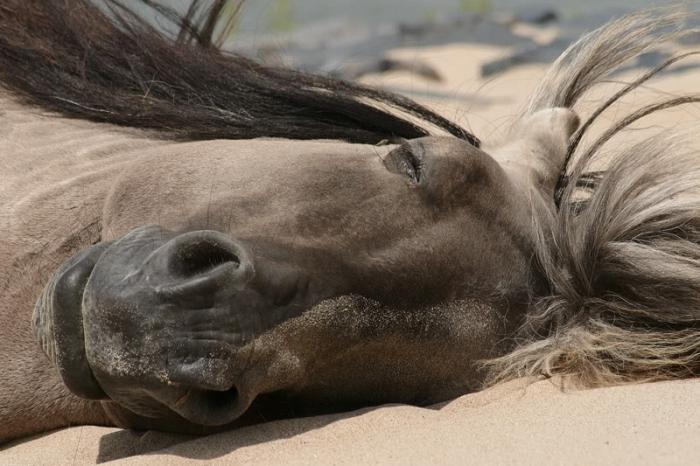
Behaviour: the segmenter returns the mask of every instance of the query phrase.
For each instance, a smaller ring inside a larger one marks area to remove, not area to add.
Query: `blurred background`
[[[232,18],[225,29],[217,31],[219,45],[226,49],[252,56],[266,62],[332,74],[352,79],[373,71],[387,71],[403,67],[382,60],[388,50],[409,46],[417,47],[464,42],[513,47],[513,53],[499,62],[483,64],[482,72],[483,77],[499,73],[517,64],[550,61],[576,38],[617,16],[640,9],[681,5],[690,10],[700,10],[700,1],[676,2],[665,0],[424,0],[234,0],[226,3],[222,16]],[[163,3],[185,14],[192,5],[203,10],[221,0],[169,0]],[[173,27],[157,15],[157,8],[149,7],[150,1],[125,0],[166,28]],[[528,25],[543,28],[557,27],[557,33],[539,34],[527,30]],[[423,75],[429,77],[427,67]],[[655,59],[647,57],[649,64]]]
[[[544,9],[555,10],[567,18],[594,14],[609,13],[611,9],[634,9],[671,3],[663,0],[586,0],[532,1],[522,0],[341,0],[258,0],[248,4],[242,18],[242,30],[249,32],[269,32],[277,29],[302,28],[313,24],[340,18],[350,22],[354,21],[366,24],[377,24],[395,22],[413,22],[443,16],[448,17],[466,12],[525,12],[529,10],[540,11]]]
[[[615,17],[645,8],[678,6],[691,12],[700,12],[700,0],[682,3],[659,0],[362,0],[247,0],[229,2],[223,14],[231,20],[226,28],[221,23],[215,35],[217,43],[225,50],[246,55],[268,64],[281,65],[357,81],[409,96],[467,127],[483,138],[497,134],[520,109],[549,64],[579,37]],[[691,57],[665,71],[651,82],[630,95],[601,121],[604,126],[647,101],[657,100],[662,95],[696,92],[700,78],[700,60]],[[659,64],[678,52],[700,49],[700,33],[696,31],[671,44],[665,44],[623,67],[609,82],[613,88],[631,80],[644,70]],[[698,121],[700,111],[692,107],[682,108],[652,116],[632,128],[632,132],[657,130],[669,117],[678,121]],[[173,26],[138,0],[128,0],[166,30]],[[615,90],[600,86],[582,104],[597,102]],[[167,4],[185,13],[192,0],[169,0]],[[700,22],[694,15],[687,19],[688,30],[700,30]],[[217,0],[199,0],[200,6],[211,6]]]

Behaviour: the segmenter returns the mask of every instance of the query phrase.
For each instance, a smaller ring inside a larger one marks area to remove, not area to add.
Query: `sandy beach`
[[[156,432],[136,433],[109,428],[75,427],[40,436],[0,452],[0,464],[52,466],[103,463],[118,465],[185,465],[192,464],[265,465],[347,465],[370,464],[387,465],[544,464],[597,465],[691,465],[700,457],[700,409],[697,402],[700,397],[700,379],[577,391],[564,391],[553,381],[543,381],[533,384],[515,381],[481,392],[469,395],[430,409],[396,405],[373,408],[342,414],[273,422],[201,438],[191,438]]]
[[[110,428],[72,427],[6,446],[0,452],[0,465],[61,465],[111,462],[116,465],[160,464],[174,465],[195,464],[283,464],[287,465],[368,464],[630,464],[697,464],[700,452],[700,379],[576,391],[562,390],[556,381],[541,381],[533,384],[515,381],[429,408],[392,405],[327,416],[277,421],[202,438],[194,438],[155,432],[137,433]],[[362,82],[406,94],[469,128],[484,141],[497,141],[523,106],[547,67],[539,64],[524,65],[485,79],[480,74],[482,64],[510,53],[507,47],[467,44],[397,49],[390,54],[405,61],[422,61],[435,69],[443,79],[437,83],[405,71],[364,76]],[[664,96],[697,92],[700,68],[692,67],[684,71],[665,73],[625,98],[622,103],[605,114],[596,127],[594,135],[635,108]],[[657,114],[639,122],[633,129],[609,142],[607,147],[615,148],[668,128],[696,128],[700,117],[700,106],[689,105]],[[583,119],[593,106],[622,83],[644,71],[637,67],[614,77],[614,81],[591,92],[579,110]],[[519,34],[547,42],[556,29],[523,27]]]

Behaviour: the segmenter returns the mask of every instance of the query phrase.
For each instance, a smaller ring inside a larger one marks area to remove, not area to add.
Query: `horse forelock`
[[[244,57],[222,52],[212,34],[218,23],[230,28],[222,14],[224,5],[232,1],[213,2],[202,14],[199,2],[192,2],[192,8],[183,16],[160,2],[142,1],[180,29],[175,38],[159,30],[120,0],[110,0],[105,3],[107,10],[98,8],[89,0],[32,1],[9,0],[0,5],[0,84],[23,101],[68,116],[140,128],[153,129],[162,137],[184,140],[220,139],[247,139],[259,137],[280,137],[290,139],[338,139],[350,142],[375,143],[385,139],[423,137],[437,128],[478,146],[478,139],[459,126],[405,97],[344,81],[287,69],[262,65]]]

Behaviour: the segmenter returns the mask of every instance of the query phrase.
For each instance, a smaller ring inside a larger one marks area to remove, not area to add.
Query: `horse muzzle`
[[[112,400],[141,416],[157,418],[168,410],[195,424],[215,426],[232,422],[245,411],[258,393],[256,382],[245,379],[252,358],[240,352],[257,336],[325,297],[309,295],[309,277],[293,265],[273,266],[263,263],[258,273],[250,249],[244,244],[216,231],[195,231],[178,234],[155,226],[139,227],[116,241],[100,243],[68,260],[53,276],[37,302],[34,313],[35,332],[46,354],[56,367],[65,384],[74,394],[89,399]]]

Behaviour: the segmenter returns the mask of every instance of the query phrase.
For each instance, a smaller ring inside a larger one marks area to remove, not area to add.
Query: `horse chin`
[[[261,272],[257,274],[251,253],[245,245],[219,232],[195,231],[179,234],[155,226],[139,227],[111,243],[100,243],[70,259],[56,272],[44,290],[35,308],[35,331],[46,354],[57,368],[65,384],[75,395],[91,399],[109,399],[143,417],[153,419],[170,417],[198,425],[218,426],[231,423],[245,412],[257,395],[255,384],[244,377],[251,356],[239,353],[255,337],[299,313],[323,297],[308,295],[308,284],[290,288],[289,283],[304,283],[299,271],[290,266],[276,268],[271,274],[269,265],[261,265]],[[260,287],[284,288],[270,293]]]
[[[106,414],[116,427],[139,430],[155,430],[194,435],[207,435],[233,428],[238,428],[284,418],[291,416],[290,411],[293,407],[285,397],[278,400],[276,394],[259,396],[252,402],[250,407],[228,423],[216,425],[199,423],[181,416],[166,405],[155,406],[152,401],[143,400],[149,403],[145,411],[129,406],[111,401],[105,401],[101,404]],[[147,411],[152,411],[147,416]],[[319,414],[312,411],[311,414]]]

